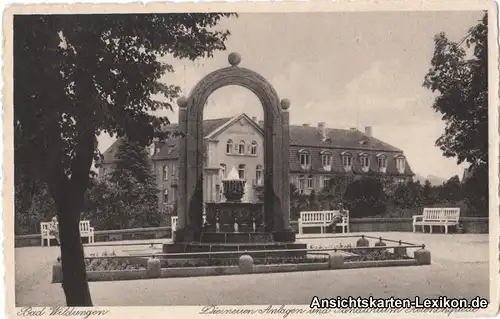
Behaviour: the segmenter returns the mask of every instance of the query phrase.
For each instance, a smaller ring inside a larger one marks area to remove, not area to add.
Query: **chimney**
[[[310,127],[310,125],[308,124],[304,124],[301,126],[306,127]]]
[[[372,137],[372,126],[366,126],[365,129],[365,135],[369,136],[367,137]]]
[[[252,120],[253,121],[256,123],[258,123],[258,121],[257,117],[254,116],[251,118]]]
[[[326,140],[326,123],[324,122],[319,122],[318,124],[318,128],[322,142]]]

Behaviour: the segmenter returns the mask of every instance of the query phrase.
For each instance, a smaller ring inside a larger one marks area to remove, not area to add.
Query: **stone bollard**
[[[386,246],[386,243],[382,241],[382,238],[380,238],[379,241],[374,244],[375,247],[381,247]],[[383,248],[381,248],[381,250],[386,250]]]
[[[414,252],[414,257],[420,265],[430,265],[431,263],[431,256],[430,251],[429,251],[424,248],[423,248]]]
[[[335,252],[331,254],[330,253],[329,265],[330,269],[339,269],[343,268],[344,264],[344,255],[340,254],[342,253]]]
[[[253,258],[249,255],[241,255],[239,259],[239,268],[241,273],[252,273],[253,271],[253,262],[254,264]]]
[[[368,239],[365,238],[363,234],[360,239],[358,239],[356,243],[356,247],[369,247],[369,243]]]
[[[59,257],[57,260],[56,264],[53,265],[52,270],[52,283],[62,283],[63,279],[62,265]]]
[[[153,257],[147,260],[147,267],[146,271],[148,279],[149,278],[157,278],[161,277],[161,263],[160,259]]]

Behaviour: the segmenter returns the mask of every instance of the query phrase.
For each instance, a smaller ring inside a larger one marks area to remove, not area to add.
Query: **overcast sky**
[[[452,40],[460,40],[482,16],[482,12],[423,12],[419,13],[399,12],[361,12],[339,13],[248,13],[223,21],[219,26],[230,29],[231,35],[227,42],[227,52],[217,53],[213,59],[190,62],[167,59],[176,69],[175,74],[167,74],[162,81],[182,86],[185,96],[203,76],[218,68],[228,66],[227,58],[228,52],[239,52],[243,58],[240,66],[251,69],[261,74],[273,84],[280,98],[291,99],[290,118],[292,124],[296,124],[326,122],[328,127],[343,128],[373,126],[373,136],[404,150],[411,166],[416,173],[425,177],[429,175],[448,178],[456,174],[462,177],[464,165],[458,166],[455,159],[444,158],[441,152],[435,145],[435,141],[443,132],[445,127],[440,115],[432,110],[433,94],[422,86],[423,79],[429,68],[434,46],[433,40],[434,34],[444,31]],[[230,86],[219,89],[210,96],[204,115],[204,119],[237,115],[242,112],[263,119],[263,112],[260,103],[254,94],[242,87]],[[99,148],[103,152],[113,141],[107,137],[101,137]],[[178,122],[178,114],[176,110],[167,114],[172,122]]]

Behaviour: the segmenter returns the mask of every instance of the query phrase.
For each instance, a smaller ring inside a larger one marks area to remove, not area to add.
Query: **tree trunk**
[[[63,203],[58,203],[59,232],[61,244],[61,257],[63,277],[62,285],[66,298],[66,302],[67,306],[73,306],[77,307],[92,306],[92,302],[88,284],[85,264],[83,247],[79,230],[80,214],[79,207],[72,200],[73,196],[68,196],[62,199]]]

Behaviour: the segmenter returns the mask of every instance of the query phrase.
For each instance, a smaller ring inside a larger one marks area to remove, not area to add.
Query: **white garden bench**
[[[432,226],[439,226],[444,227],[446,235],[448,232],[448,227],[451,226],[457,227],[459,224],[460,208],[424,208],[422,215],[417,215],[413,216],[413,232],[416,232],[416,226],[422,226],[422,232],[425,232],[425,226],[429,226],[430,232],[432,234]]]
[[[90,221],[86,220],[82,221],[81,220],[79,226],[80,232],[80,236],[81,238],[86,237],[88,237],[88,242],[93,244],[94,240],[94,228],[90,226]],[[50,234],[50,228],[51,222],[42,222],[40,223],[41,227],[41,246],[44,246],[44,241],[47,241],[47,246],[50,246],[50,240],[52,239],[56,239],[56,237],[55,236]]]
[[[298,226],[299,234],[303,234],[303,228],[310,227],[320,227],[322,233],[324,233],[324,229],[330,225],[333,220],[335,216],[342,215],[342,220],[335,225],[342,228],[343,233],[349,232],[349,210],[343,210],[342,213],[338,210],[334,210],[332,211],[317,211],[301,212],[298,221]]]

